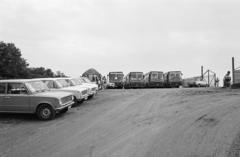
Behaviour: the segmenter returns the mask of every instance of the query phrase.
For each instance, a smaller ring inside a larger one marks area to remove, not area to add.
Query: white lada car
[[[90,86],[92,89],[92,91],[93,89],[95,93],[97,93],[99,89],[97,84],[92,82],[87,78],[82,77],[78,77],[80,78],[76,78],[81,81],[82,84]]]
[[[49,88],[52,90],[63,91],[72,93],[74,97],[74,101],[78,103],[78,102],[82,102],[87,99],[89,95],[88,94],[88,88],[84,87],[79,87],[69,86],[69,85],[65,79],[66,78],[41,78],[36,80],[40,80],[44,82],[48,87]]]
[[[92,82],[88,79],[90,78],[84,77],[80,77],[80,79],[86,83],[91,84],[92,84],[98,88],[98,86],[96,82]]]
[[[70,84],[72,86],[78,86],[85,87],[90,89],[89,96],[89,98],[95,97],[93,96],[97,94],[97,85],[85,83],[81,78],[66,78],[66,79]]]

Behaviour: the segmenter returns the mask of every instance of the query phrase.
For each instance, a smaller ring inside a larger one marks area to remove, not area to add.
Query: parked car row
[[[166,73],[164,73],[161,71],[151,71],[145,74],[142,72],[132,72],[128,73],[124,78],[124,76],[123,72],[110,72],[108,75],[108,76],[107,88],[175,88],[173,87],[177,88],[182,85],[182,80],[183,82],[182,76],[182,72],[180,71],[170,71]]]
[[[39,79],[6,80],[0,80],[0,112],[11,113],[29,113],[36,114],[40,120],[49,120],[54,118],[57,113],[64,113],[75,104],[94,97],[97,93],[98,89],[96,84],[90,83],[87,81],[87,78],[37,78]]]

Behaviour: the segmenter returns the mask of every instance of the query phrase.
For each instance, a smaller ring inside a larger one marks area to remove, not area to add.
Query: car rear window
[[[27,94],[27,91],[24,85],[25,84],[19,83],[8,83],[7,94]]]
[[[5,94],[6,88],[6,84],[4,83],[0,83],[0,94]]]

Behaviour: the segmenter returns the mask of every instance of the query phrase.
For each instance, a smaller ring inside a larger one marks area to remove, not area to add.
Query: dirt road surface
[[[29,115],[4,114],[0,116],[0,157],[239,157],[240,151],[240,90],[222,89],[145,89],[131,90],[108,90],[102,91],[93,99],[73,108],[67,113],[63,115],[59,115],[55,120],[44,122],[37,120],[35,116]]]

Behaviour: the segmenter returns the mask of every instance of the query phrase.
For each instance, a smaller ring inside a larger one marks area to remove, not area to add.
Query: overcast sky
[[[0,40],[7,42],[13,42],[17,47],[21,49],[23,57],[29,62],[31,67],[40,66],[51,68],[55,71],[60,70],[66,74],[75,77],[80,75],[86,70],[90,68],[95,68],[101,73],[105,75],[110,71],[122,71],[126,74],[131,71],[143,71],[144,73],[153,70],[167,71],[174,70],[181,70],[185,77],[200,75],[200,69],[201,65],[214,71],[221,77],[231,68],[231,57],[234,56],[238,59],[238,64],[240,67],[240,0],[229,0],[0,0]]]

